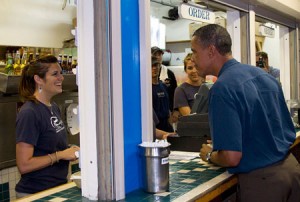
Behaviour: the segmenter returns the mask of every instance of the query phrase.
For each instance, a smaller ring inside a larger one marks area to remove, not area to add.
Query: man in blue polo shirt
[[[218,79],[211,89],[209,95],[209,120],[212,138],[212,146],[209,144],[203,144],[200,152],[201,159],[216,164],[223,167],[228,167],[228,171],[238,175],[240,188],[239,195],[242,202],[265,201],[279,202],[280,201],[300,201],[300,168],[298,163],[294,156],[289,154],[289,149],[295,140],[295,132],[291,118],[284,99],[282,89],[276,79],[261,69],[253,66],[242,64],[232,58],[231,45],[232,45],[230,36],[226,29],[218,25],[212,24],[198,29],[194,34],[191,42],[191,46],[193,53],[193,59],[201,76],[211,75],[218,76]]]

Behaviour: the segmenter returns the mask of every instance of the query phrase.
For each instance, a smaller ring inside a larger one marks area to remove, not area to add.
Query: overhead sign
[[[259,32],[262,36],[271,37],[269,38],[274,38],[275,36],[275,29],[270,27],[268,27],[264,25],[260,25],[259,28]]]
[[[178,6],[178,12],[180,17],[186,19],[197,21],[204,22],[211,24],[215,23],[215,16],[214,12],[200,8],[199,6],[195,5],[186,4],[182,3],[182,4]]]

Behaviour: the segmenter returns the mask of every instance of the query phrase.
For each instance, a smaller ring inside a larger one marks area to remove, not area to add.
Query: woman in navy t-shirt
[[[63,184],[67,182],[68,169],[69,161],[76,160],[75,152],[79,150],[79,147],[75,146],[68,148],[67,143],[67,134],[66,129],[61,118],[60,111],[57,105],[51,101],[52,97],[62,92],[62,83],[64,79],[61,68],[57,61],[57,57],[49,55],[41,58],[25,66],[22,72],[21,80],[19,88],[19,94],[25,103],[21,108],[17,116],[16,125],[16,156],[17,166],[21,174],[21,178],[16,187],[16,192],[18,198],[54,187]]]

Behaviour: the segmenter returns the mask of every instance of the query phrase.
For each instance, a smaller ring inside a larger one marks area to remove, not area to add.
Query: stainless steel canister
[[[144,185],[144,189],[146,192],[153,193],[165,192],[169,190],[169,162],[170,146],[162,147],[150,147],[140,146],[141,150],[141,155],[143,160],[142,160],[144,180],[143,185]]]

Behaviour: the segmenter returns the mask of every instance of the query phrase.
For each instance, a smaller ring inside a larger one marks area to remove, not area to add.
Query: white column
[[[249,31],[248,29],[249,37],[249,44],[250,52],[249,50],[250,56],[249,55],[250,60],[250,64],[256,66],[256,56],[255,39],[255,13],[252,6],[250,4],[249,7]]]
[[[229,33],[232,39],[232,54],[235,59],[240,62],[241,62],[241,33],[240,28],[241,30],[240,23],[240,12],[238,11],[228,11],[227,14],[227,30]]]
[[[78,36],[78,84],[80,127],[80,146],[81,174],[82,178],[81,182],[82,186],[82,195],[90,200],[98,200],[98,170],[96,136],[96,119],[95,90],[94,63],[95,65],[94,50],[94,14],[93,1],[89,1],[79,0],[77,7],[77,18],[78,28],[77,32]]]
[[[113,142],[114,168],[114,184],[116,200],[124,199],[125,197],[124,167],[124,143],[123,138],[124,134],[123,129],[123,107],[122,96],[123,98],[122,89],[122,61],[121,32],[121,17],[120,0],[111,0],[111,7],[113,10],[111,13],[111,31],[112,37],[111,44],[112,42],[111,52],[114,54],[111,54],[112,59],[111,63],[112,75],[112,84],[113,88],[112,93],[112,118]]]
[[[290,80],[291,82],[290,75],[290,59],[289,36],[289,31],[287,27],[279,26],[279,32],[280,50],[280,75],[280,82],[281,82],[284,94],[286,100],[290,100],[291,89]]]
[[[142,141],[152,141],[153,137],[153,121],[152,97],[151,62],[151,43],[150,38],[151,40],[150,31],[150,1],[139,0],[139,9],[140,17],[139,15],[140,22],[139,26],[140,26],[140,74],[141,98],[141,109],[142,115],[141,113],[142,129]]]

